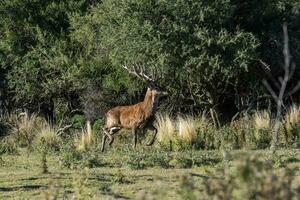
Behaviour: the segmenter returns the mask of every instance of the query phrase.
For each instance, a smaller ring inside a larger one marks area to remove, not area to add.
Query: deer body
[[[155,114],[157,102],[159,97],[166,94],[165,92],[161,92],[157,90],[148,88],[144,100],[141,102],[133,105],[125,106],[118,106],[111,109],[106,113],[106,122],[103,128],[104,133],[102,141],[102,151],[104,151],[105,142],[108,137],[110,146],[114,139],[113,135],[121,129],[123,128],[132,130],[134,146],[135,149],[137,141],[137,136],[136,129],[145,128],[145,127],[154,129],[154,134],[152,140],[146,145],[152,145],[155,139],[157,130],[152,126],[152,123],[146,123],[153,118],[151,117]]]

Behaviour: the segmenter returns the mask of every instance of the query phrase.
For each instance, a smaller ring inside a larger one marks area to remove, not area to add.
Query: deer
[[[156,137],[157,131],[153,124],[155,117],[155,113],[157,109],[158,105],[158,100],[162,97],[169,94],[165,91],[161,90],[155,83],[156,82],[153,76],[145,74],[145,69],[142,67],[134,65],[130,67],[126,65],[121,66],[131,74],[139,78],[145,82],[149,84],[145,95],[143,101],[140,102],[133,105],[119,106],[112,108],[106,112],[105,117],[106,119],[105,124],[103,127],[103,134],[101,151],[103,152],[105,147],[106,139],[109,138],[109,145],[113,144],[115,134],[122,129],[131,129],[133,138],[133,146],[135,150],[136,148],[138,136],[137,131],[141,129],[150,129],[154,130],[152,139],[145,145],[150,146],[154,143]]]

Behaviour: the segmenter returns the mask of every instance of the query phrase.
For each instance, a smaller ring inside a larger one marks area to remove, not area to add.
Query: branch
[[[67,126],[58,129],[56,133],[58,135],[60,135],[69,129],[73,127],[73,125],[71,124],[69,125],[65,125]]]
[[[284,96],[287,97],[288,97],[292,95],[297,92],[300,88],[300,81],[298,81],[297,85],[290,91]]]
[[[263,80],[263,83],[272,96],[277,103],[278,99],[278,98],[276,94],[270,85],[266,80]]]

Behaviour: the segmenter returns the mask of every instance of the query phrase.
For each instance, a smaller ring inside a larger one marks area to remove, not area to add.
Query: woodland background
[[[118,105],[132,104],[142,99],[147,85],[134,77],[121,67],[124,64],[134,64],[146,66],[148,71],[160,75],[157,84],[169,92],[169,96],[162,101],[160,108],[169,111],[196,115],[202,111],[214,109],[223,123],[229,120],[235,115],[250,108],[273,109],[273,100],[262,83],[265,78],[276,92],[271,76],[276,78],[283,74],[283,41],[282,24],[287,23],[290,40],[290,49],[293,61],[296,65],[296,71],[287,88],[293,88],[299,80],[300,42],[300,2],[296,0],[220,0],[216,1],[204,0],[200,1],[192,0],[75,0],[62,1],[58,0],[2,0],[0,4],[0,113],[6,113],[18,110],[40,113],[51,121],[55,122],[68,119],[75,113],[84,113],[86,117],[92,120],[102,118],[104,113],[108,108]],[[285,98],[285,103],[299,102],[299,92]]]

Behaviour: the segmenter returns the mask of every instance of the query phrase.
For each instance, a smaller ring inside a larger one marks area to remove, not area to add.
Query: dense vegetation
[[[2,113],[18,109],[41,113],[49,119],[60,121],[65,118],[70,117],[70,113],[76,109],[86,113],[91,118],[101,118],[104,110],[111,106],[132,103],[140,99],[147,85],[129,74],[120,66],[135,64],[146,66],[149,72],[155,71],[161,78],[156,83],[168,90],[170,94],[160,108],[187,113],[195,113],[212,108],[219,114],[222,121],[232,117],[237,112],[247,108],[254,101],[258,107],[266,107],[271,98],[260,81],[269,77],[260,61],[269,64],[271,72],[275,77],[282,74],[282,24],[287,22],[290,36],[290,47],[294,61],[297,65],[300,59],[299,48],[300,9],[299,1],[295,0],[286,1],[282,0],[246,1],[232,0],[210,1],[188,1],[172,0],[168,1],[146,0],[108,0],[99,1],[93,0],[44,1],[34,0],[3,0],[0,5],[0,104]],[[288,86],[296,84],[298,72]],[[299,94],[295,94],[292,99],[297,102]]]
[[[0,199],[16,198],[31,199],[216,199],[298,199],[300,192],[300,105],[300,93],[295,86],[300,86],[300,0],[111,0],[1,0],[0,5]],[[132,136],[130,132],[121,129],[112,146],[107,146],[104,152],[100,151],[104,111],[113,106],[131,104],[141,100],[149,84],[125,70],[123,66],[144,66],[144,73],[156,79],[156,85],[170,94],[160,102],[154,125],[158,131],[154,145],[148,148],[144,145],[152,136],[152,132],[138,131],[138,149],[133,149],[131,144]],[[282,93],[283,102],[274,101],[281,88],[286,88]],[[282,27],[288,28],[289,43],[285,42],[287,34],[283,34]],[[276,151],[268,151],[271,144],[277,145]],[[283,109],[276,115],[276,106]],[[284,66],[288,66],[289,74],[285,72]],[[289,46],[290,55],[286,52]],[[293,64],[289,64],[289,57]]]

